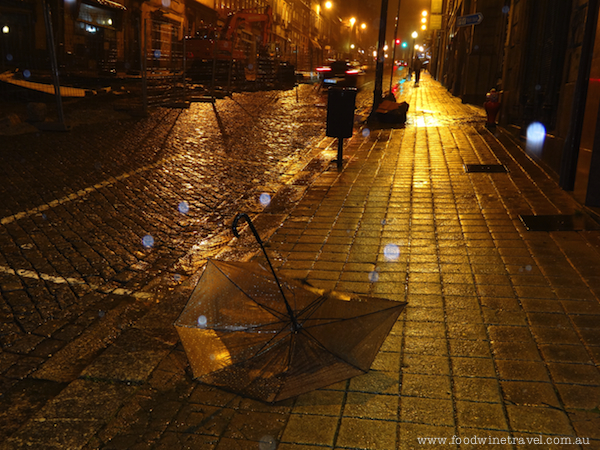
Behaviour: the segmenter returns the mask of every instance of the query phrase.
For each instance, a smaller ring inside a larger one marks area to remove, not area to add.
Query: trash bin
[[[330,137],[345,138],[352,137],[354,120],[355,103],[357,92],[357,88],[353,87],[349,87],[331,86],[328,91],[327,118],[326,135]]]

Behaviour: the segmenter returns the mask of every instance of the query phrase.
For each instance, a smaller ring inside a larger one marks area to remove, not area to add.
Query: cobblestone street
[[[31,133],[2,137],[0,211],[0,449],[256,449],[266,450],[465,448],[600,448],[600,233],[593,219],[576,231],[527,231],[519,215],[565,214],[588,215],[505,131],[488,132],[482,108],[465,105],[424,73],[419,88],[403,82],[397,99],[410,103],[407,127],[357,127],[345,146],[343,170],[336,167],[336,139],[325,137],[324,95],[307,84],[297,90],[236,94],[213,104],[196,103],[188,110],[159,109],[144,119],[114,117],[111,121],[79,126],[69,133]],[[198,279],[206,259],[245,260],[262,258],[248,232],[235,240],[229,227],[238,211],[251,215],[280,274],[305,280],[320,288],[366,294],[410,303],[382,347],[369,373],[274,405],[260,403],[194,381],[184,351],[173,326]],[[466,173],[468,164],[503,164],[507,173]],[[359,92],[358,113],[368,112],[372,86]],[[422,438],[447,439],[442,445]]]

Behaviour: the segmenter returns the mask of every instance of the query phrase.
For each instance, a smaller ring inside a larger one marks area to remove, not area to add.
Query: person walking
[[[419,57],[416,57],[414,61],[413,67],[415,75],[415,85],[419,84],[420,76],[423,64]]]

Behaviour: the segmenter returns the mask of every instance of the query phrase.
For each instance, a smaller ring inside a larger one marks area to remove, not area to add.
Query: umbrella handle
[[[259,234],[251,221],[249,216],[245,213],[240,213],[235,216],[232,226],[233,233],[236,238],[240,238],[240,234],[237,229],[238,223],[241,219],[245,219],[249,226],[253,234],[258,242],[262,247],[263,244]]]
[[[280,291],[286,306],[287,311],[290,317],[292,324],[292,328],[294,332],[299,330],[299,325],[292,309],[286,298],[282,287],[271,263],[262,241],[249,216],[245,213],[240,213],[236,215],[232,224],[232,230],[235,237],[239,239],[240,235],[237,229],[238,224],[241,219],[245,219],[258,243],[259,243],[262,250]]]

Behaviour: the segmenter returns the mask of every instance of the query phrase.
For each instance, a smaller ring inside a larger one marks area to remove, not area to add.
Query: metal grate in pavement
[[[580,214],[574,215],[520,215],[519,217],[526,227],[528,231],[587,231],[600,229],[600,225],[586,215]]]
[[[465,172],[468,173],[506,173],[508,172],[507,168],[503,165],[499,164],[465,164]]]

